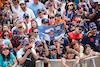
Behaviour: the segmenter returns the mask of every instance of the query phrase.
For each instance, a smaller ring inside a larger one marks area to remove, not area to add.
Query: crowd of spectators
[[[76,59],[75,65],[79,64],[79,61],[92,56],[100,56],[100,0],[47,0],[49,1],[45,0],[0,0],[0,67],[15,67],[19,66],[26,67],[35,67],[36,65],[36,61],[38,60],[45,61],[44,66],[47,67],[48,67],[48,62],[50,62],[50,59],[61,59],[63,67],[71,67],[67,65],[66,64],[66,59]],[[39,38],[39,34],[38,29],[39,26],[53,26],[61,24],[62,23],[64,23],[65,31],[65,32],[64,36],[60,36],[59,38],[55,38],[51,40],[44,40]]]

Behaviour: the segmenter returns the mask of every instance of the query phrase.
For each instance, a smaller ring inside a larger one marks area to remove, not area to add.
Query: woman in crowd
[[[56,15],[55,14],[59,12],[55,9],[54,10],[53,3],[51,2],[48,3],[48,8],[47,12],[48,16],[50,14]]]
[[[29,33],[32,33],[32,31],[34,28],[38,28],[36,27],[38,26],[36,21],[33,19],[31,21],[31,27],[33,28],[29,29]]]
[[[14,57],[13,53],[11,53],[8,46],[6,45],[2,45],[1,48],[0,61],[0,67],[8,67],[6,66],[11,67],[15,67],[19,64],[18,63],[15,56]]]
[[[67,5],[66,3],[65,10],[63,13],[63,19],[67,21],[70,21],[65,18],[67,18],[71,19],[70,20],[71,23],[74,17],[75,11],[75,9],[73,3],[74,2],[69,2]]]
[[[0,22],[0,38],[2,38],[3,34],[2,29],[3,31],[2,25]]]
[[[78,54],[80,56],[83,52],[83,46],[81,46],[78,40],[76,40],[72,42],[70,47],[75,50]]]

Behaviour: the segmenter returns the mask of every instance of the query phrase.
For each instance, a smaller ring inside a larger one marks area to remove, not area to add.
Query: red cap
[[[2,45],[1,47],[2,49],[9,48],[7,45]]]
[[[81,21],[81,18],[77,17],[73,20],[76,21],[74,22]]]

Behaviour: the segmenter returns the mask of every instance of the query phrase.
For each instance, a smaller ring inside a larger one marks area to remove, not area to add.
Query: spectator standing
[[[24,14],[25,13],[29,14],[29,20],[33,19],[34,17],[35,19],[35,16],[32,10],[28,8],[26,8],[26,3],[24,1],[20,1],[19,4],[21,8],[18,12],[18,14],[17,14],[20,19],[22,19]]]
[[[41,3],[40,4],[39,0],[34,0],[34,2],[29,8],[34,12],[36,19],[38,17],[37,12],[38,8],[39,9],[43,10],[43,14],[46,14],[46,10],[45,6]]]

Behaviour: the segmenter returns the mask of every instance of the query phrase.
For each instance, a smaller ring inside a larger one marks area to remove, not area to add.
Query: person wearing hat
[[[43,60],[50,61],[46,58],[40,57],[35,53],[32,51],[33,47],[32,50],[30,46],[29,48],[29,44],[30,44],[28,39],[24,39],[22,42],[22,47],[17,53],[17,57],[19,64],[24,66],[27,67],[35,67],[36,63],[36,60]]]
[[[37,16],[36,21],[39,27],[40,26],[42,25],[42,19],[46,18],[47,20],[48,18],[48,16],[47,15],[43,15],[43,10],[39,9],[38,9],[36,13],[37,13],[38,17]]]
[[[93,22],[92,21],[89,25],[89,29],[90,31],[86,33],[83,37],[82,43],[83,45],[88,44],[89,44],[94,51],[96,51],[100,52],[100,46],[99,33],[97,30],[97,27],[95,23]]]
[[[8,46],[6,45],[2,45],[1,48],[0,61],[0,67],[16,67],[18,64],[17,60],[13,53],[11,53]]]
[[[49,24],[49,20],[44,18],[43,20],[42,18],[42,25],[40,26],[48,26]]]
[[[26,3],[24,1],[20,1],[19,4],[21,8],[18,12],[18,14],[17,14],[20,20],[21,18],[22,20],[24,13],[27,13],[29,16],[29,20],[36,18],[35,17],[35,16],[32,10],[28,8],[26,8]]]
[[[68,36],[68,38],[70,43],[76,40],[81,41],[83,38],[82,29],[83,31],[83,26],[78,25],[76,26],[74,31],[68,33],[69,38]]]
[[[82,20],[85,21],[89,21],[91,20],[87,18],[89,18],[88,14],[90,14],[88,12],[84,11],[82,5],[77,5],[77,13],[74,15],[78,16],[79,15]]]
[[[21,44],[21,39],[19,34],[19,30],[17,29],[16,28],[13,32],[13,37],[11,38],[11,42],[15,51],[17,51],[17,47]]]
[[[59,12],[55,9],[54,10],[53,3],[51,2],[49,2],[48,5],[47,13],[48,15],[51,14],[55,15],[55,14]]]
[[[42,10],[44,15],[48,14],[47,13],[45,6],[44,7],[43,3],[40,3],[39,0],[32,0],[35,2],[30,6],[28,7],[34,12],[36,19],[38,17],[37,10],[40,9]]]
[[[46,40],[40,40],[42,41],[37,41],[35,42],[36,50],[37,55],[40,56],[44,57],[48,56],[49,52],[47,45],[45,41]],[[44,48],[43,49],[43,47],[44,47]]]
[[[59,51],[61,50],[58,50],[58,47],[57,49],[55,45],[51,45],[49,48],[49,53],[47,57],[47,58],[52,59],[60,59],[61,55],[61,53]],[[59,48],[60,48],[60,47],[59,46]]]
[[[66,29],[66,22],[65,21],[61,19],[61,15],[62,14],[58,13],[56,14],[55,15],[56,22],[59,26],[59,24],[64,23]]]
[[[25,22],[23,25],[23,27],[24,25],[27,30],[27,34],[28,33],[30,28],[31,28],[31,23],[29,19],[29,14],[27,13],[26,12],[23,16],[23,18]],[[28,29],[26,28],[25,23],[27,24]]]

